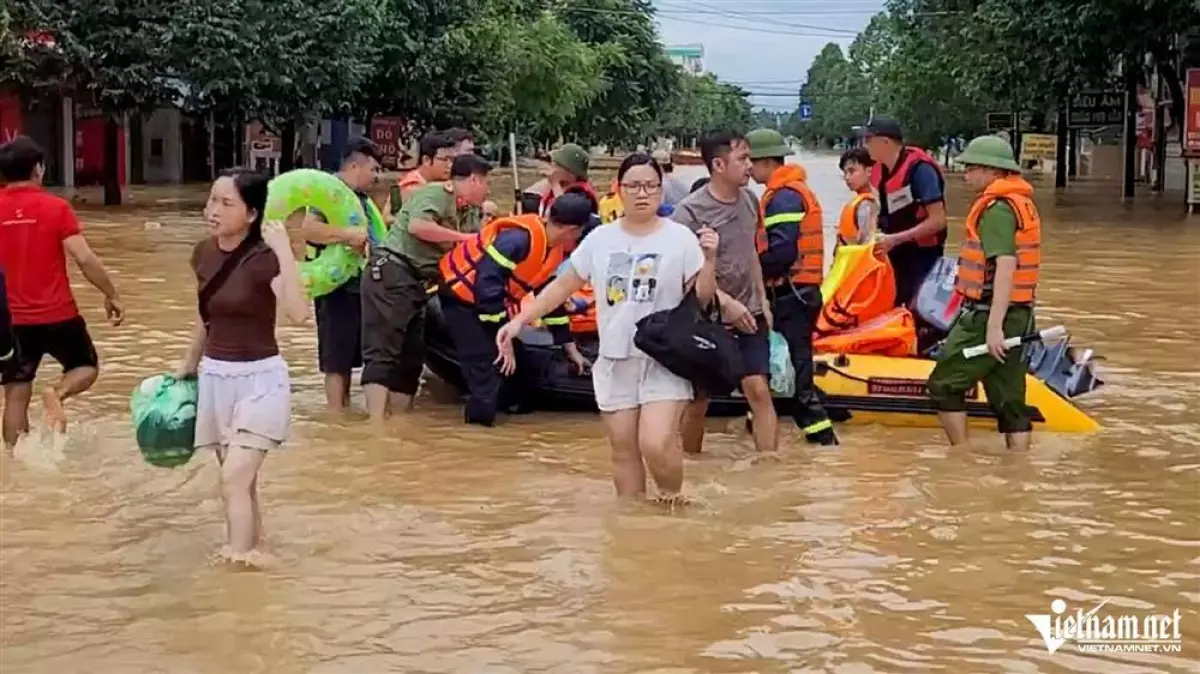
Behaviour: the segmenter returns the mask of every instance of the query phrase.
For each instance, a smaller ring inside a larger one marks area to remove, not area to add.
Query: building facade
[[[704,60],[704,49],[702,44],[690,44],[682,45],[667,46],[666,51],[669,58],[684,71],[694,75],[705,73]]]

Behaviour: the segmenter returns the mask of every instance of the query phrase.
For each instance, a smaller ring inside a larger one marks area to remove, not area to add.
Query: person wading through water
[[[792,153],[779,132],[769,129],[757,129],[748,135],[753,178],[767,187],[760,201],[762,229],[758,234],[759,257],[776,330],[785,338],[795,373],[795,401],[792,418],[811,444],[834,445],[838,443],[831,421],[825,411],[813,380],[813,329],[822,307],[821,285],[824,262],[824,231],[821,205],[807,182],[807,174],[801,165],[784,163]],[[760,421],[756,412],[753,419],[755,427]]]
[[[66,432],[67,422],[63,402],[90,389],[97,379],[100,360],[71,288],[66,262],[68,255],[79,268],[86,280],[104,295],[103,309],[111,325],[120,325],[124,317],[124,308],[107,270],[84,238],[80,224],[68,202],[41,187],[45,171],[43,151],[30,137],[19,136],[0,147],[0,176],[7,185],[0,189],[0,267],[6,275],[6,297],[11,318],[11,336],[15,343],[9,358],[0,363],[0,382],[4,388],[3,440],[10,449],[29,430],[28,409],[33,391],[33,385],[44,354],[59,362],[64,372],[58,382],[45,388],[42,398],[46,422],[55,433]]]
[[[708,184],[685,197],[677,206],[672,218],[695,231],[710,228],[719,233],[720,241],[716,262],[719,300],[723,322],[733,327],[743,375],[740,386],[753,414],[753,433],[756,449],[761,452],[774,452],[778,444],[778,422],[769,384],[769,333],[773,319],[767,300],[758,252],[760,217],[758,198],[746,187],[751,175],[750,147],[743,136],[731,132],[715,132],[700,139],[701,154],[712,178]],[[702,452],[709,395],[723,395],[728,391],[697,391],[694,401],[689,406],[683,422],[682,439],[684,451],[693,454]]]
[[[362,286],[363,350],[364,367],[361,377],[369,415],[373,422],[382,422],[393,410],[403,412],[410,409],[419,386],[424,364],[424,316],[431,290],[440,280],[438,265],[442,256],[457,243],[474,237],[481,225],[481,207],[488,193],[489,163],[474,154],[465,154],[455,158],[451,168],[451,180],[422,186],[405,202],[388,234],[380,245],[372,247]]]
[[[957,159],[966,166],[965,181],[979,192],[967,216],[959,258],[955,290],[965,298],[963,308],[944,343],[941,355],[927,382],[928,394],[937,406],[939,418],[952,446],[968,442],[966,396],[981,380],[989,403],[998,420],[998,427],[1011,450],[1027,450],[1030,445],[1032,422],[1025,400],[1027,371],[1022,345],[1006,351],[1004,339],[1032,334],[1035,328],[1034,307],[1041,263],[1041,224],[1031,185],[1022,178],[1011,145],[995,135],[974,139]],[[986,343],[988,354],[969,359],[963,356],[964,349]]]
[[[576,243],[593,216],[595,202],[586,194],[569,192],[556,200],[546,221],[534,214],[502,217],[486,225],[476,237],[455,246],[439,263],[442,280],[439,298],[443,316],[469,392],[464,414],[465,423],[492,426],[502,405],[509,409],[531,407],[528,395],[529,387],[520,382],[523,372],[505,371],[497,367],[496,333],[508,317],[508,307],[519,307],[526,296],[546,285],[561,265],[569,248]],[[565,307],[560,307],[542,320],[579,374],[586,374],[590,365],[575,345]]]
[[[349,404],[351,376],[354,369],[362,366],[361,343],[361,299],[360,294],[361,274],[356,274],[332,292],[314,299],[317,332],[318,366],[323,375],[327,408],[332,411],[344,410]],[[360,138],[348,142],[337,176],[356,193],[368,219],[375,217],[368,192],[377,183],[380,167],[379,155],[373,144],[366,139]],[[306,243],[308,259],[315,259],[326,246],[333,243],[346,243],[361,255],[365,255],[370,228],[366,223],[361,227],[334,227],[325,222],[324,215],[314,209],[304,220],[301,230]]]
[[[275,332],[277,310],[293,324],[304,324],[308,314],[308,304],[287,230],[282,222],[262,223],[268,188],[268,177],[248,169],[230,169],[214,182],[203,214],[212,234],[194,246],[190,262],[197,281],[197,316],[190,345],[175,373],[176,379],[199,375],[195,435],[195,448],[214,450],[220,467],[226,526],[226,546],[220,555],[228,560],[255,564],[253,552],[260,545],[263,534],[258,477],[267,454],[280,448],[290,435],[291,391],[288,365],[281,356]]]
[[[516,366],[513,342],[523,327],[557,309],[588,282],[596,286],[599,356],[593,366],[593,388],[611,450],[614,482],[619,497],[641,498],[645,495],[647,469],[655,482],[660,500],[679,500],[683,482],[683,460],[678,439],[680,415],[693,393],[691,384],[637,349],[634,343],[637,322],[649,314],[678,307],[693,286],[702,305],[708,305],[717,289],[714,264],[719,236],[707,227],[696,233],[656,214],[661,202],[662,170],[649,155],[637,153],[627,156],[618,170],[618,183],[625,210],[624,217],[592,231],[581,242],[561,274],[496,335],[500,361],[508,369]]]

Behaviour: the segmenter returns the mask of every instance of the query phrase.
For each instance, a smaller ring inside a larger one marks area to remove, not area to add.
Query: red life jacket
[[[929,164],[937,170],[941,187],[945,189],[945,182],[941,167],[933,157],[920,148],[903,146],[896,167],[884,177],[884,164],[877,161],[871,169],[871,184],[878,194],[879,213],[882,232],[890,234],[906,231],[916,226],[928,217],[926,208],[915,201],[911,189],[911,176],[916,167],[922,163]],[[946,229],[942,229],[939,233],[921,238],[915,242],[920,247],[933,247],[944,248],[947,235]]]
[[[599,198],[593,186],[588,181],[582,181],[571,184],[565,188],[564,193],[581,191],[591,197],[594,204],[599,204]],[[550,209],[556,197],[552,188],[542,198],[539,208],[539,214],[543,219],[548,218]]]

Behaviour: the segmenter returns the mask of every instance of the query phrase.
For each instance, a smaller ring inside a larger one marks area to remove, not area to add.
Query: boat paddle
[[[1067,336],[1067,331],[1065,327],[1060,325],[1047,328],[1035,333],[1008,338],[1003,343],[1006,350],[1022,345],[1034,342],[1056,341]],[[971,359],[989,352],[986,343],[964,349],[962,353],[964,358]]]

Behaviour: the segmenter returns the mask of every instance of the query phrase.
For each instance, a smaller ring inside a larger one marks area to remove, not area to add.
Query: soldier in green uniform
[[[951,444],[959,445],[967,442],[966,396],[981,382],[1009,449],[1028,449],[1032,422],[1025,401],[1026,366],[1022,346],[1006,352],[1004,340],[1034,332],[1034,306],[1041,259],[1040,218],[1033,200],[1033,187],[1022,178],[1010,143],[995,135],[974,139],[957,159],[966,166],[966,182],[979,192],[967,216],[954,289],[964,297],[963,309],[951,331],[926,386]],[[986,343],[988,353],[972,358],[965,357],[964,349]]]
[[[393,407],[403,411],[410,407],[417,390],[424,362],[424,312],[430,290],[439,281],[438,261],[457,242],[473,237],[480,228],[483,204],[488,194],[489,163],[474,154],[463,154],[453,160],[450,181],[429,184],[417,189],[403,205],[393,226],[380,245],[374,246],[362,281],[363,363],[362,379],[368,412],[373,421],[382,421]]]

